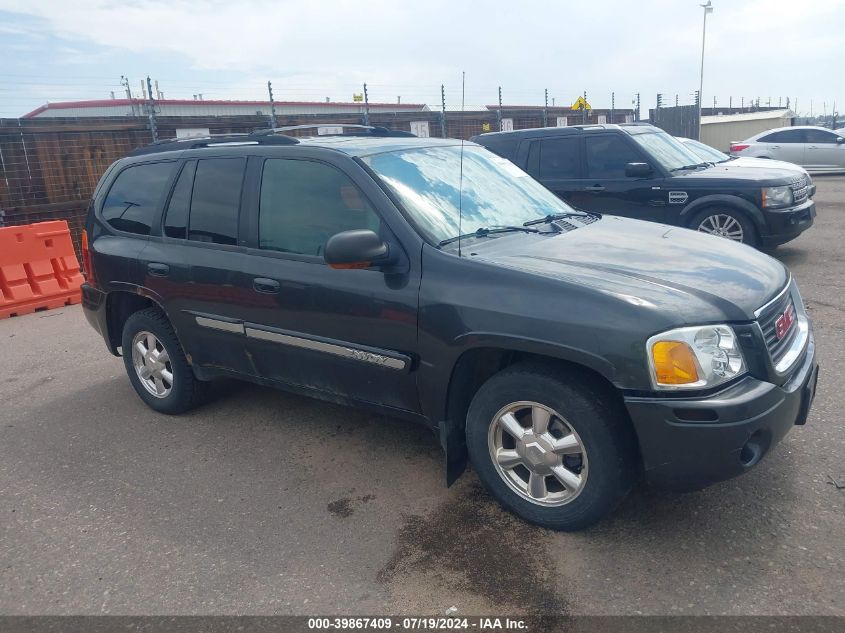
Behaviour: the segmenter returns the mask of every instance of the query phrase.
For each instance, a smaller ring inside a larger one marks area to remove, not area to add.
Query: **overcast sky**
[[[189,98],[199,92],[206,98],[265,99],[267,79],[271,79],[277,100],[349,100],[366,80],[371,101],[439,103],[439,84],[446,84],[449,106],[460,105],[461,70],[467,73],[467,104],[494,104],[500,84],[506,104],[542,104],[544,87],[557,104],[570,103],[585,89],[593,107],[608,107],[614,91],[617,107],[629,107],[637,91],[642,94],[642,109],[652,106],[657,92],[686,101],[698,86],[702,21],[701,0],[591,0],[579,2],[460,0],[361,0],[353,1],[288,0],[223,1],[0,0],[0,116],[19,116],[48,101],[107,98],[112,90],[121,96],[120,75],[128,75],[134,94],[147,74],[158,81],[167,98]],[[797,98],[799,112],[831,110],[834,100],[845,110],[845,0],[713,0],[715,10],[708,18],[704,89],[704,105],[712,104],[714,94],[720,105],[760,97],[762,102]]]

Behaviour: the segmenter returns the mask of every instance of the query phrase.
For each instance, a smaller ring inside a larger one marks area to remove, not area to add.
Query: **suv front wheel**
[[[754,227],[744,214],[729,208],[710,208],[703,210],[695,215],[691,221],[689,227],[694,230],[753,246],[757,244],[756,232]]]
[[[467,443],[471,460],[483,484],[504,507],[527,521],[552,529],[576,530],[585,528],[607,515],[629,491],[635,478],[633,432],[623,412],[611,404],[607,394],[592,383],[570,374],[542,366],[523,365],[506,369],[491,378],[479,389],[470,406],[467,419]]]
[[[130,382],[141,399],[154,410],[168,414],[182,413],[196,406],[200,399],[201,384],[195,377],[172,327],[165,315],[157,308],[149,308],[134,313],[126,320],[122,335],[122,354]]]

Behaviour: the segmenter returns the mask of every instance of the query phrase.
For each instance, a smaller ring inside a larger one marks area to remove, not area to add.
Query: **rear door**
[[[806,135],[803,129],[779,130],[760,138],[756,143],[761,145],[755,155],[768,157],[777,160],[781,160],[799,165],[805,165],[805,151]]]
[[[582,179],[581,135],[572,135],[553,137],[529,141],[526,162],[526,171],[561,198],[572,204],[577,197],[583,186]]]
[[[624,134],[610,133],[588,133],[583,140],[583,162],[584,175],[579,189],[570,195],[572,204],[576,207],[591,211],[661,222],[665,220],[669,193],[664,188],[665,180],[652,160]],[[624,174],[627,163],[648,163],[653,167],[652,175],[644,178],[629,177]]]
[[[253,305],[244,313],[248,345],[258,373],[265,378],[341,396],[416,412],[419,408],[414,368],[417,344],[417,311],[420,276],[419,252],[406,252],[372,200],[391,203],[365,172],[348,158],[328,157],[324,161],[299,157],[267,157],[255,165],[258,201],[252,212],[251,249],[247,267],[254,294],[264,302]],[[376,269],[335,269],[328,266],[323,258],[326,241],[334,234],[353,229],[370,229],[379,234],[402,259],[402,265],[396,271],[386,272]]]
[[[242,318],[244,305],[262,300],[251,289],[251,279],[246,273],[248,257],[241,243],[240,211],[242,199],[249,194],[243,185],[246,157],[212,157],[186,161],[174,185],[159,231],[159,239],[151,239],[140,260],[145,277],[144,285],[161,301],[191,362],[217,370],[253,373],[251,360],[246,352]]]
[[[836,141],[843,138],[840,134],[831,131],[810,129],[806,131],[806,140],[804,162],[806,167],[818,169],[838,169],[845,168],[845,143]]]

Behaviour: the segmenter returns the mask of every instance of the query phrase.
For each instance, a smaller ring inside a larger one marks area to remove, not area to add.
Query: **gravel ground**
[[[845,390],[836,376],[845,366],[845,177],[818,177],[817,227],[773,253],[793,270],[814,320],[822,373],[808,426],[795,429],[752,473],[701,492],[682,495],[636,490],[613,517],[586,533],[560,534],[532,527],[502,512],[469,472],[451,489],[444,488],[442,456],[432,433],[408,423],[247,385],[227,384],[201,410],[176,418],[154,414],[136,397],[125,376],[121,360],[110,356],[77,307],[0,320],[0,614],[209,614],[442,613],[454,604],[460,614],[845,614],[845,494],[830,479],[845,482]]]

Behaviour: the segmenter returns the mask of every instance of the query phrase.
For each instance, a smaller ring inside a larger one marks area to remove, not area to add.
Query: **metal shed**
[[[728,152],[731,142],[744,140],[758,133],[771,129],[793,125],[796,114],[789,109],[775,110],[708,116],[701,117],[701,141],[721,151]]]

